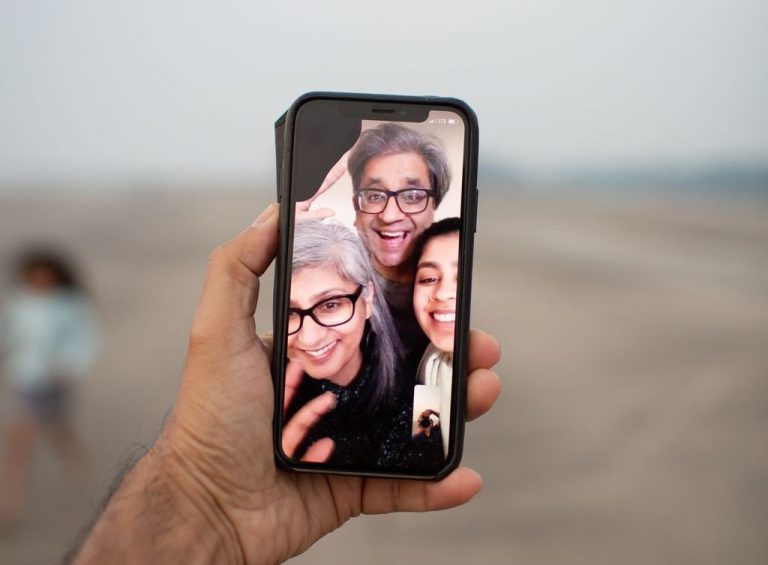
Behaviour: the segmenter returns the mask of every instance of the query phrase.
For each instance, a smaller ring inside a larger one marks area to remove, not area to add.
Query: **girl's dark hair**
[[[35,269],[45,269],[50,271],[54,274],[58,288],[76,292],[84,292],[83,284],[72,262],[62,253],[47,249],[35,248],[23,252],[15,259],[14,272],[17,280],[23,279],[24,275]]]
[[[449,217],[434,223],[422,233],[414,249],[413,258],[413,264],[417,265],[420,258],[427,243],[432,239],[439,236],[455,233],[460,234],[461,228],[461,219],[457,217]]]

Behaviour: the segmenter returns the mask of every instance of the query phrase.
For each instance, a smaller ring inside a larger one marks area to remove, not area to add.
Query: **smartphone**
[[[467,103],[450,98],[329,93],[310,93],[300,97],[276,123],[280,242],[275,275],[273,373],[275,380],[274,447],[279,465],[298,471],[409,478],[440,479],[460,463],[463,444],[467,355],[474,232],[476,228],[478,128],[476,116]]]

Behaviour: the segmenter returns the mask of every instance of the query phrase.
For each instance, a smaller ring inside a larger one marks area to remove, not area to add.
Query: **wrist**
[[[244,561],[235,529],[204,486],[185,470],[177,455],[165,445],[162,437],[128,475],[118,490],[114,493],[79,554],[75,563],[97,563],[113,561],[160,562],[225,562],[240,563]]]

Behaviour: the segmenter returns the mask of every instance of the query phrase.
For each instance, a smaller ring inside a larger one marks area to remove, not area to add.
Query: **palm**
[[[190,348],[187,375],[204,375],[215,370],[216,378],[201,378],[195,384],[195,396],[206,401],[183,404],[196,407],[193,412],[178,408],[174,418],[183,422],[184,433],[194,438],[203,436],[207,430],[216,429],[220,439],[215,446],[208,446],[205,442],[192,440],[184,443],[199,446],[188,458],[213,481],[214,497],[228,512],[241,536],[247,556],[250,538],[255,546],[249,549],[255,552],[258,541],[249,532],[284,532],[276,557],[286,558],[301,552],[322,536],[362,511],[363,480],[359,478],[313,474],[295,474],[277,468],[273,456],[273,438],[272,421],[274,398],[265,348],[258,340],[251,337],[249,346],[237,341],[207,340]],[[252,320],[247,335],[254,336]],[[182,394],[192,394],[183,387]]]

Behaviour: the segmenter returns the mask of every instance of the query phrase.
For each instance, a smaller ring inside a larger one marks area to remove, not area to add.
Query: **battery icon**
[[[454,119],[448,119],[448,124],[455,124],[456,122],[456,120]]]

